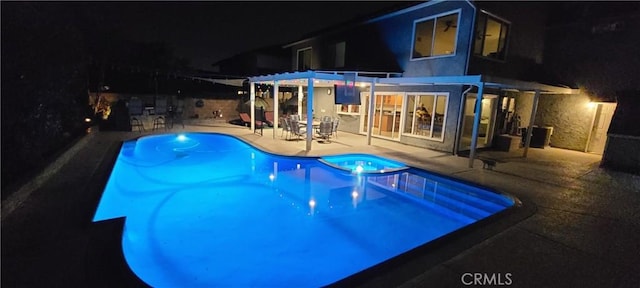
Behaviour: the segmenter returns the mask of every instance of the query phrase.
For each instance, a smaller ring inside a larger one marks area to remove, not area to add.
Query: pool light
[[[177,140],[181,142],[183,142],[187,140],[187,138],[184,134],[180,134],[177,136]]]
[[[270,180],[273,181],[274,181],[275,177],[274,174],[270,174],[269,177]]]
[[[358,165],[355,169],[356,173],[360,173],[365,169],[360,165]]]

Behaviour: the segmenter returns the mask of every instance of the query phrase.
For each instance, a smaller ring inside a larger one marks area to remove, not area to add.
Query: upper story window
[[[418,20],[414,22],[414,33],[412,59],[417,59],[436,56],[447,55],[451,55],[455,54],[456,48],[458,26],[459,12],[449,14],[445,14],[431,18]]]
[[[478,16],[476,27],[476,31],[474,49],[473,51],[475,55],[501,60],[505,60],[506,52],[506,46],[510,23],[482,11]]]
[[[306,47],[308,48],[304,48],[297,51],[297,71],[306,71],[312,69],[311,67],[312,62],[311,60],[312,52],[312,48],[310,47]]]

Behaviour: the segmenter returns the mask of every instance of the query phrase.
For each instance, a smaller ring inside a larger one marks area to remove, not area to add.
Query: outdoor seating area
[[[331,143],[330,139],[334,134],[337,139],[337,131],[339,124],[339,118],[333,118],[330,116],[324,116],[319,120],[314,119],[312,122],[312,127],[307,127],[307,119],[300,119],[300,115],[296,114],[288,115],[289,116],[280,117],[279,121],[279,125],[282,129],[280,136],[281,138],[285,137],[286,140],[291,140],[293,139],[298,140],[305,139],[307,129],[313,129],[314,135],[318,140],[319,143]]]
[[[180,124],[184,129],[183,116],[184,103],[179,101],[177,106],[167,104],[167,99],[155,99],[155,106],[144,106],[141,98],[133,98],[128,101],[129,119],[131,127],[131,131],[135,131],[140,133],[144,132],[148,129],[154,131],[163,129],[168,130],[173,128],[174,124]]]

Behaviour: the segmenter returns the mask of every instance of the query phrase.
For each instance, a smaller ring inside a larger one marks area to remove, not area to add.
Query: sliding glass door
[[[384,92],[380,93],[376,93],[374,100],[373,118],[372,135],[384,138],[399,140],[400,132],[400,124],[403,112],[403,94],[392,92]],[[363,109],[361,127],[361,132],[366,133],[367,129],[369,116],[368,109]],[[366,107],[368,107],[370,94],[363,94],[363,104],[366,103]]]

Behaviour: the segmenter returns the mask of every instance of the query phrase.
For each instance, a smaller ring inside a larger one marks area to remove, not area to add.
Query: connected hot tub
[[[345,154],[341,155],[324,156],[318,159],[321,162],[332,167],[354,173],[376,173],[395,172],[408,169],[409,167],[404,163],[367,154]]]

